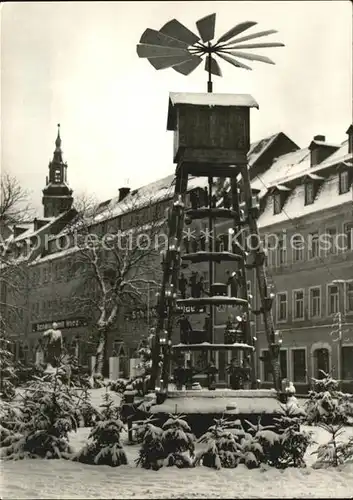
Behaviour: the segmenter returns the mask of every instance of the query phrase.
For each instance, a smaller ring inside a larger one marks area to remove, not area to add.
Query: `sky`
[[[345,133],[352,120],[352,2],[346,1],[311,1],[147,2],[9,2],[1,5],[1,169],[17,177],[22,186],[30,192],[33,205],[42,215],[41,198],[57,132],[57,123],[61,124],[62,147],[68,166],[68,180],[75,193],[93,194],[100,201],[117,195],[119,187],[127,185],[134,189],[174,172],[173,155],[173,133],[166,130],[169,92],[206,92],[207,75],[202,64],[188,77],[169,69],[156,71],[147,60],[137,57],[136,46],[146,28],[159,29],[174,17],[197,34],[195,22],[206,15],[216,12],[216,38],[241,21],[255,21],[259,24],[244,34],[275,28],[279,32],[259,41],[282,41],[286,47],[259,49],[255,53],[266,55],[275,61],[276,65],[252,63],[253,71],[238,69],[226,63],[222,65],[223,78],[214,77],[214,92],[251,94],[259,104],[260,110],[251,110],[251,142],[282,130],[301,147],[307,147],[314,135],[323,134],[329,142],[340,143],[346,139]]]

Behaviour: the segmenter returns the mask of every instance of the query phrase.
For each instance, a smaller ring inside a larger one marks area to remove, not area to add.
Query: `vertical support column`
[[[249,301],[247,286],[247,280],[245,262],[245,258],[238,263],[239,269],[241,272],[241,297]],[[231,184],[232,202],[233,210],[238,214],[238,218],[240,218],[240,210],[238,190],[238,183],[236,178],[231,178]],[[252,334],[250,322],[249,302],[247,302],[246,311],[246,341],[248,345],[253,345]],[[251,359],[251,384],[252,388],[256,388],[256,373],[255,369],[256,359],[256,354],[254,350]],[[245,238],[243,232],[241,232],[242,227],[236,219],[235,222],[235,228],[236,234],[240,234],[238,241],[242,249],[245,250]]]
[[[214,243],[215,239],[215,235],[213,234],[214,228],[214,223],[213,218],[210,210],[209,223],[209,242],[208,246],[210,252],[213,252],[215,247]],[[214,343],[214,306],[210,304],[210,311],[209,309],[210,317],[210,339],[211,343]],[[209,265],[209,289],[211,294],[211,288],[214,282],[214,266],[212,261],[210,258]],[[209,207],[211,209],[212,207],[212,195],[213,179],[211,176],[208,179]]]
[[[267,278],[264,265],[264,255],[263,250],[257,247],[259,240],[259,233],[256,219],[253,214],[252,205],[252,194],[248,167],[246,164],[241,166],[241,174],[243,179],[243,183],[245,202],[247,209],[248,225],[251,238],[251,248],[257,250],[250,250],[254,253],[257,279],[260,298],[263,310],[264,324],[268,344],[273,376],[274,387],[277,391],[281,391],[281,378],[279,357],[280,349],[280,345],[276,342],[273,316],[272,309],[272,300],[270,296],[267,282]]]

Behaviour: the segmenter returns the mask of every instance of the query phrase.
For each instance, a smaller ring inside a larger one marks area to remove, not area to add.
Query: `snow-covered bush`
[[[97,421],[101,419],[100,411],[94,407],[91,402],[91,395],[89,390],[87,387],[83,387],[79,396],[80,398],[80,403],[77,409],[77,416],[80,427],[92,427]]]
[[[163,431],[162,438],[162,443],[165,459],[165,465],[170,466],[176,465],[178,468],[189,467],[193,466],[194,448],[195,436],[192,434],[189,426],[182,415],[170,414],[169,417],[162,427]]]
[[[37,378],[44,376],[44,367],[40,365],[33,363],[28,363],[24,364],[20,361],[17,361],[15,365],[16,372],[17,378],[17,382],[16,380],[18,386],[24,386],[31,382]]]
[[[10,341],[6,338],[4,333],[0,333],[0,395],[1,399],[6,400],[10,400],[14,398],[16,393],[15,388],[18,379],[15,368],[14,363],[13,354],[9,351]]]
[[[13,442],[19,439],[21,435],[18,431],[22,424],[23,416],[22,410],[13,400],[11,403],[4,401],[0,401],[0,457],[6,457],[8,448],[11,444]]]
[[[204,435],[199,438],[199,442],[205,444],[206,448],[197,453],[194,465],[202,464],[207,467],[218,469],[222,467],[233,468],[238,465],[240,456],[240,437],[246,435],[242,429],[230,429],[229,426],[233,424],[222,418],[220,419],[215,419],[215,424],[210,427]]]
[[[152,419],[149,418],[145,421],[140,423],[136,432],[136,440],[142,443],[141,447],[139,451],[139,456],[136,460],[136,465],[146,469],[159,470],[163,465],[165,456],[162,441],[163,429],[154,425]]]
[[[314,424],[326,430],[330,435],[330,439],[327,443],[320,445],[318,449],[312,453],[317,454],[318,460],[313,466],[317,468],[331,466],[337,466],[345,462],[353,459],[353,441],[351,437],[347,443],[338,438],[342,436],[345,426],[350,423],[353,403],[353,395],[343,393],[339,390],[339,383],[329,375],[323,372],[324,378],[320,380],[313,379],[314,386],[312,391],[309,392],[309,398],[306,403],[307,421],[309,425]]]
[[[119,408],[115,406],[108,390],[103,397],[104,401],[102,405],[101,420],[95,424],[90,433],[88,443],[77,453],[72,458],[72,460],[94,465],[108,465],[114,467],[127,464],[127,458],[124,450],[120,442],[120,437],[121,431],[125,428],[119,417]]]
[[[68,458],[73,451],[69,444],[68,435],[70,431],[77,430],[77,409],[79,402],[76,392],[71,389],[61,381],[57,371],[35,381],[26,389],[21,405],[22,411],[22,422],[18,427],[18,431],[9,444],[2,449],[2,453],[9,459],[36,458]]]

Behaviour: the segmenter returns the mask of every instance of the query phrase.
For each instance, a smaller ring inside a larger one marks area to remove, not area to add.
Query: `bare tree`
[[[146,305],[150,285],[158,287],[161,279],[160,252],[165,247],[167,238],[164,231],[165,209],[169,202],[164,199],[145,199],[137,193],[133,196],[128,196],[126,201],[115,205],[107,201],[80,213],[71,225],[70,230],[76,249],[76,265],[84,269],[85,279],[74,292],[74,299],[80,311],[89,311],[93,315],[97,337],[94,375],[102,375],[106,352],[108,333],[116,323],[120,313],[127,308],[142,304]],[[130,218],[130,224],[125,222]],[[119,208],[116,214],[116,206]]]
[[[17,178],[7,173],[3,173],[1,176],[1,188],[0,211],[0,223],[8,225],[13,225],[21,222],[28,221],[32,213],[32,210],[28,201],[29,195],[27,191],[22,188],[17,179]]]

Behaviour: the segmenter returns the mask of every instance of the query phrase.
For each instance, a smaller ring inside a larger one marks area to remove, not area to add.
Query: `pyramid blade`
[[[253,34],[241,37],[235,40],[232,40],[225,44],[224,47],[237,43],[250,40],[255,38],[259,38],[264,36],[268,36],[268,35],[277,33],[277,30],[267,30],[265,31],[254,33]]]
[[[170,57],[160,57],[150,58],[148,59],[152,66],[157,70],[164,69],[183,63],[187,62],[191,59],[188,59],[184,56],[174,56]],[[190,58],[193,56],[189,56]]]
[[[173,38],[177,40],[185,43],[189,46],[194,44],[201,39],[178,21],[175,18],[164,25],[159,31],[161,33]]]
[[[197,21],[196,24],[199,33],[203,42],[207,42],[211,41],[214,37],[215,27],[216,13],[209,15]]]
[[[185,56],[187,57],[191,55],[187,50],[178,48],[170,47],[163,47],[159,45],[155,45],[139,44],[137,47],[137,52],[138,56],[142,58],[164,57],[181,56]]]
[[[270,64],[275,64],[272,60],[265,56],[247,53],[246,53],[239,51],[229,51],[228,53],[240,58],[246,59],[254,61],[258,61]]]
[[[217,56],[223,59],[233,65],[233,66],[249,70],[252,70],[252,68],[222,53],[217,52]]]
[[[186,48],[190,45],[185,42],[177,40],[165,34],[158,31],[147,28],[141,37],[140,43],[154,45],[168,46],[175,47]]]
[[[195,70],[198,65],[202,62],[202,58],[197,56],[192,56],[193,58],[188,61],[178,65],[174,66],[173,67],[174,70],[184,75],[188,75],[189,74],[194,70]]]
[[[249,44],[245,44],[235,45],[235,41],[234,44],[231,46],[227,47],[227,51],[229,49],[247,48],[245,49],[260,48],[280,47],[284,47],[284,44],[282,43],[277,43],[273,42],[267,43]]]
[[[223,42],[229,40],[239,34],[253,26],[257,24],[257,22],[247,21],[246,21],[235,26],[218,39],[217,43]]]
[[[206,60],[205,65],[205,69],[208,73],[210,70],[211,74],[222,77],[222,73],[217,61],[212,57],[211,58],[207,57]]]

